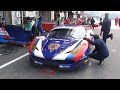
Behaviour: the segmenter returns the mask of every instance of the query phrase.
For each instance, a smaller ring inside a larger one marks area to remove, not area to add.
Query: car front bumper
[[[41,65],[41,66],[44,65],[56,66],[58,69],[63,70],[73,70],[82,66],[88,62],[88,57],[82,59],[76,62],[64,63],[59,63],[58,61],[50,60],[45,60],[44,58],[44,60],[40,58],[30,55],[30,61],[31,59],[33,63]]]

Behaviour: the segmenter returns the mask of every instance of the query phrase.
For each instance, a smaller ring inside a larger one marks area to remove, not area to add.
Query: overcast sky
[[[107,13],[111,12],[120,13],[120,11],[87,11],[88,12],[95,12],[106,13],[107,12]]]
[[[120,13],[120,11],[87,11],[87,13],[97,13],[101,14],[106,13]]]
[[[89,14],[87,15],[94,16],[101,16],[99,17],[104,16],[105,13],[109,13],[111,18],[120,17],[120,11],[85,11]]]

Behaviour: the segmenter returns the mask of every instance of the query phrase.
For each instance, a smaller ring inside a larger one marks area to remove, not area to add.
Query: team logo
[[[58,50],[58,49],[60,46],[61,45],[56,43],[54,44],[50,44],[48,47],[48,49],[52,52],[54,50]]]

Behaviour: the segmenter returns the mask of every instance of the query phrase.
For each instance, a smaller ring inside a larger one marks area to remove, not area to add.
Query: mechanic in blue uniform
[[[42,21],[43,19],[41,15],[38,19],[38,23],[37,26],[38,30],[38,34],[39,36],[39,32],[43,35],[45,35],[45,32],[42,27]]]
[[[103,32],[103,41],[106,43],[107,38],[111,37],[111,41],[113,38],[113,34],[111,33],[112,34],[108,34],[110,33],[111,21],[108,17],[110,15],[107,13],[105,13],[105,17],[103,21],[100,35],[100,37]]]
[[[84,40],[86,40],[92,44],[93,45],[95,45],[95,49],[93,51],[89,56],[89,57],[100,61],[99,65],[103,65],[103,64],[105,60],[105,57],[106,59],[109,55],[109,52],[107,47],[103,40],[99,38],[99,35],[95,34],[94,36],[93,34],[94,40],[94,41],[91,40],[87,38],[84,38]]]

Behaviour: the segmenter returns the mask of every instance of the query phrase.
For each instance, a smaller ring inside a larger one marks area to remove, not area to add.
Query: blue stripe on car
[[[35,43],[35,47],[36,46],[39,40],[38,38]]]
[[[72,61],[75,55],[76,54],[70,54],[70,56],[69,54],[65,60],[69,60]]]

